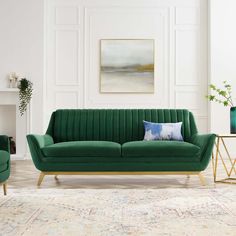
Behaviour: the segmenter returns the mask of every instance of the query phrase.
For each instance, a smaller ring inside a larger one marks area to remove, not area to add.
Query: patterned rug
[[[236,235],[236,188],[233,186],[228,186],[224,188],[214,189],[121,189],[95,189],[55,190],[45,189],[29,190],[25,189],[21,190],[9,190],[8,197],[0,196],[0,235],[3,236],[33,236],[44,236],[48,235],[63,236],[138,236],[163,236],[205,236],[203,235],[215,236]]]

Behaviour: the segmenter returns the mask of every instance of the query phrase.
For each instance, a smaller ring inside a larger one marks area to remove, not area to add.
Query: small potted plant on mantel
[[[212,93],[211,94],[206,96],[207,97],[209,101],[213,101],[221,104],[227,107],[230,107],[230,133],[232,134],[236,134],[236,108],[234,105],[232,97],[232,89],[231,85],[226,82],[228,81],[223,81],[223,89],[219,88],[216,85],[212,84],[211,83],[209,87]]]
[[[29,80],[25,78],[21,78],[14,72],[12,72],[9,76],[9,87],[12,88],[18,88],[19,90],[19,109],[21,117],[27,110],[27,107],[31,100],[33,92],[33,83]]]

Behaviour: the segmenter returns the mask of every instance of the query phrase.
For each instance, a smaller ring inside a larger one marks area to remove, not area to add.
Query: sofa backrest
[[[183,122],[182,129],[181,131],[185,141],[189,139],[191,135],[197,133],[197,129],[195,123],[192,113],[187,110],[181,109],[68,109],[64,110],[57,110],[52,114],[47,133],[51,135],[56,143],[60,142],[86,140],[97,140],[112,141],[120,143],[137,140],[143,140],[144,132],[143,120],[162,123]]]

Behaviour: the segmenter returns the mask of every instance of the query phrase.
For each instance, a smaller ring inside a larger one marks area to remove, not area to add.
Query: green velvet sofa
[[[4,195],[8,194],[7,193],[7,184],[6,182],[10,175],[10,145],[8,136],[2,135],[0,135],[0,182],[3,186]]]
[[[146,174],[150,175],[155,174],[170,174],[199,175],[201,182],[204,183],[204,177],[200,174],[207,166],[211,157],[213,147],[215,138],[215,134],[208,134],[200,135],[198,133],[193,114],[187,110],[182,109],[73,109],[66,109],[53,112],[45,135],[38,135],[28,134],[27,138],[33,161],[37,169],[41,171],[38,183],[40,185],[45,175],[56,175],[73,174]],[[144,133],[143,120],[154,122],[166,123],[173,122],[183,122],[181,131],[185,142],[175,141],[143,141]]]

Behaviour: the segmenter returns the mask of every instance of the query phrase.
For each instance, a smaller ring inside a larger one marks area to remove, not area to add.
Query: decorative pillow
[[[181,132],[182,122],[174,123],[154,123],[146,121],[142,121],[144,122],[144,126],[145,132],[144,140],[148,141],[153,140],[172,140],[183,141],[183,138]]]

